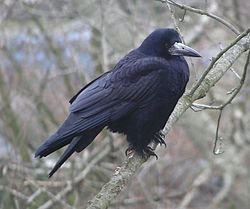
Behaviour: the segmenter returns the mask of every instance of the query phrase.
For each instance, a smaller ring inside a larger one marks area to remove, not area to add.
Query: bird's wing
[[[141,104],[141,102],[155,93],[160,79],[157,71],[163,69],[165,66],[159,61],[152,59],[142,59],[130,65],[125,65],[120,69],[116,71],[112,71],[97,79],[81,91],[71,104],[70,108],[70,112],[79,116],[80,115],[83,120],[79,125],[86,130],[117,119],[132,111]]]
[[[100,79],[103,79],[101,78],[107,76],[105,75],[111,72],[107,72],[103,74],[90,82],[77,92],[69,101],[70,104],[72,104],[81,92],[86,89],[95,82]]]

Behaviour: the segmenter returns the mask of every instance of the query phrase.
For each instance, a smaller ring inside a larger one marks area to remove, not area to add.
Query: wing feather
[[[97,79],[78,93],[77,97],[72,97],[74,98],[70,107],[71,114],[62,126],[62,134],[67,136],[73,133],[79,133],[98,126],[104,126],[111,122],[120,118],[133,111],[137,108],[151,96],[156,92],[160,79],[159,73],[156,72],[162,69],[162,64],[152,63],[152,60],[150,61],[151,65],[144,61],[138,64],[130,66],[124,66],[125,69],[119,69],[119,71],[112,71],[103,75]]]

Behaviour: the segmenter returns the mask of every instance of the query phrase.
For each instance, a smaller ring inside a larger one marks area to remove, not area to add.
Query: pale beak
[[[197,57],[201,57],[201,55],[195,50],[190,47],[187,46],[181,43],[177,42],[176,41],[172,47],[170,47],[169,52],[172,55],[184,56]]]

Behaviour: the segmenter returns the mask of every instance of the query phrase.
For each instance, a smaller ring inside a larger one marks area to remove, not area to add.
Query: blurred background
[[[68,100],[83,86],[102,73],[111,69],[118,60],[130,50],[137,47],[146,36],[155,29],[161,27],[178,27],[185,42],[203,55],[201,59],[187,59],[192,73],[188,88],[199,78],[214,57],[237,36],[223,25],[211,18],[180,9],[157,1],[129,0],[95,0],[91,1],[81,0],[1,0],[0,5],[0,208],[32,209],[65,208],[85,208],[88,203],[126,158],[124,154],[127,144],[124,136],[113,134],[105,130],[96,139],[84,152],[73,155],[51,179],[47,179],[48,172],[62,153],[62,150],[46,158],[34,160],[34,151],[58,126],[65,118],[68,112]],[[213,146],[219,112],[210,110],[195,112],[190,109],[184,114],[166,137],[167,149],[161,147],[157,148],[158,160],[152,159],[145,163],[139,173],[129,182],[127,187],[112,204],[110,208],[129,209],[166,209],[184,208],[201,209],[213,208],[220,209],[246,209],[250,207],[250,89],[250,74],[248,73],[244,86],[233,102],[223,110],[219,131],[220,141],[218,146],[225,152],[219,155],[213,155]],[[179,0],[177,2],[216,14],[242,31],[249,27],[250,13],[250,1],[240,0],[217,1],[213,0]],[[232,90],[238,85],[246,60],[246,55],[240,57],[219,83],[198,103],[220,105],[228,99]]]

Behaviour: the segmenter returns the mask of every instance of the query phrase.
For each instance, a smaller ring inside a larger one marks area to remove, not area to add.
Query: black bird
[[[155,141],[161,143],[165,143],[161,138],[160,132],[163,128],[179,99],[183,95],[187,83],[189,79],[189,68],[183,56],[200,57],[199,53],[187,46],[181,43],[180,36],[176,30],[169,28],[162,28],[154,31],[147,37],[138,48],[131,51],[117,63],[111,71],[105,73],[85,86],[70,100],[69,115],[56,132],[52,135],[36,150],[35,157],[44,157],[59,149],[64,146],[69,145],[48,176],[51,177],[68,158],[75,152],[79,152],[86,148],[95,138],[102,129],[106,127],[113,132],[118,132],[127,135],[127,140],[129,144],[128,150],[134,150],[143,156],[148,155],[155,155],[152,149],[148,146],[150,142]]]

